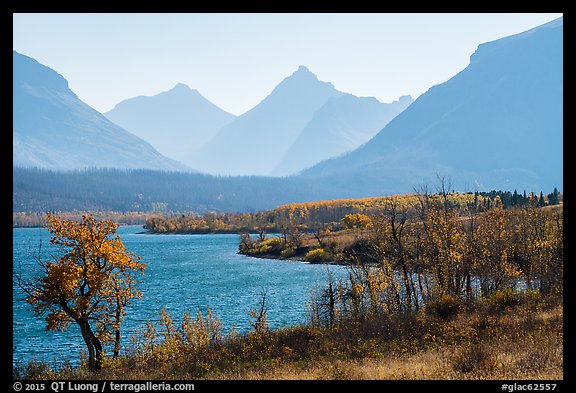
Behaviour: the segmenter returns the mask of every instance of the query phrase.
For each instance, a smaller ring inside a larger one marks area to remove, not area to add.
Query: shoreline
[[[136,234],[162,235],[208,235],[231,234],[235,234],[240,236],[240,233],[236,230],[231,230],[209,231],[197,231],[179,232],[175,231],[167,232],[158,232],[147,230],[143,231]]]
[[[332,260],[328,261],[314,262],[306,260],[303,256],[299,255],[286,258],[280,256],[276,254],[259,254],[243,253],[239,251],[238,254],[253,258],[264,259],[272,259],[286,261],[300,262],[304,262],[317,265],[321,264],[328,265],[334,265],[345,266],[348,264],[343,261]]]

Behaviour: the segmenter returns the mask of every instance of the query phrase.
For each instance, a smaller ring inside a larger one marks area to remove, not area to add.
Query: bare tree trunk
[[[319,243],[319,247],[323,249],[325,248],[325,246],[322,240],[322,231],[323,230],[319,229],[314,233],[314,236],[318,242]]]
[[[80,327],[82,336],[87,347],[88,351],[88,367],[91,371],[96,369],[95,354],[95,350],[89,333],[88,332],[88,321],[79,321],[78,323]]]
[[[117,305],[117,309],[115,315],[115,320],[116,324],[114,344],[113,355],[113,359],[115,360],[118,358],[120,349],[121,333],[120,329],[121,315],[122,311],[120,305]]]
[[[407,270],[406,264],[403,257],[401,257],[400,262],[402,267],[404,284],[405,285],[406,297],[406,304],[407,310],[412,310],[412,293],[410,285],[409,276],[409,274]]]
[[[116,329],[115,336],[115,343],[113,351],[113,358],[114,360],[118,359],[120,349],[120,345],[121,335],[120,329]]]
[[[100,341],[94,334],[91,328],[87,319],[82,319],[78,321],[79,326],[80,325],[82,336],[87,346],[89,357],[88,364],[89,370],[100,370],[102,366],[103,356],[103,349]]]
[[[421,297],[423,305],[425,305],[428,299],[427,293],[425,291],[423,287],[422,281],[422,277],[420,273],[419,272],[417,277],[418,279],[418,283],[421,295]]]
[[[466,297],[467,301],[471,301],[472,299],[472,295],[471,276],[470,271],[469,269],[466,275]]]
[[[333,283],[331,280],[329,283],[328,301],[329,301],[328,305],[329,319],[329,326],[333,326],[333,325],[335,321],[335,293],[333,287]]]
[[[411,273],[409,276],[410,281],[410,285],[412,292],[415,308],[416,311],[420,310],[419,309],[419,304],[417,292],[414,281],[414,274],[416,273]]]

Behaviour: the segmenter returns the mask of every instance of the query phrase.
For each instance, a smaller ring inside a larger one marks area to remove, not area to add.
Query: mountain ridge
[[[378,131],[413,102],[411,96],[402,96],[397,100],[390,103],[382,103],[374,97],[358,97],[348,93],[341,96],[331,98],[315,112],[310,122],[306,125],[280,162],[270,174],[280,176],[294,174],[324,159],[340,156],[357,148],[372,138]]]
[[[343,94],[330,83],[321,81],[304,66],[300,66],[294,73],[284,79],[258,104],[223,127],[191,163],[197,168],[211,174],[228,175],[267,175],[280,159],[297,137],[302,128],[310,121],[314,112],[325,103],[328,98]]]
[[[430,181],[438,174],[451,176],[462,185],[464,181],[475,187],[505,189],[512,184],[515,188],[546,189],[562,185],[562,120],[563,116],[562,59],[562,23],[561,19],[522,33],[479,45],[477,49],[470,57],[470,64],[447,81],[432,87],[394,119],[367,143],[356,150],[339,158],[324,161],[300,174],[306,177],[343,177],[352,183],[362,176],[367,187],[379,187],[389,192],[406,192],[416,183]]]
[[[381,103],[373,97],[359,97],[337,90],[332,83],[322,81],[305,66],[301,65],[292,74],[285,78],[256,106],[238,117],[231,123],[223,127],[217,135],[206,145],[206,151],[199,151],[195,161],[190,161],[191,165],[210,174],[223,175],[240,175],[285,176],[292,175],[321,160],[355,148],[365,142],[395,116],[413,101],[408,95],[390,104]],[[351,108],[355,109],[367,116],[367,120],[360,119]],[[342,104],[338,109],[334,101]],[[324,117],[323,121],[316,116]]]
[[[13,166],[37,167],[61,170],[79,169],[88,167],[101,168],[106,167],[155,169],[173,171],[189,171],[192,170],[183,164],[165,157],[159,153],[148,143],[111,122],[100,113],[79,99],[77,95],[69,88],[68,81],[60,74],[30,57],[13,51]]]
[[[104,114],[107,118],[138,136],[148,141],[163,154],[190,165],[189,159],[192,154],[203,147],[225,125],[234,120],[235,116],[223,110],[207,99],[199,91],[181,83],[177,83],[172,89],[150,96],[138,96],[121,101],[111,110]]]

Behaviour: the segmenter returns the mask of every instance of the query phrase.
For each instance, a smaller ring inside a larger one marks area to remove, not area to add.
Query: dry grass
[[[476,330],[476,340],[441,345],[437,348],[421,349],[415,352],[393,351],[379,358],[344,359],[321,360],[315,363],[300,365],[296,363],[284,363],[276,367],[264,369],[249,369],[223,373],[212,378],[217,379],[270,380],[315,380],[336,379],[359,380],[449,380],[508,379],[563,380],[562,305],[554,308],[532,313],[525,309],[503,314],[499,319],[483,324],[478,323],[485,315],[461,316],[451,324],[464,330],[464,325],[474,326]]]
[[[410,379],[437,379],[439,371],[448,367],[447,359],[441,359],[437,353],[428,352],[415,355],[396,358],[390,358],[378,360],[374,359],[366,359],[350,361],[337,360],[332,362],[325,361],[309,367],[299,367],[292,364],[285,365],[276,369],[261,371],[247,370],[249,371],[221,374],[216,379],[268,380],[387,380]]]
[[[335,379],[358,380],[447,380],[510,379],[559,380],[563,379],[562,306],[533,313],[524,308],[505,313],[498,318],[489,318],[485,315],[459,315],[457,319],[451,322],[446,322],[447,331],[468,330],[475,333],[469,336],[470,340],[457,339],[455,343],[421,348],[414,352],[403,349],[390,351],[382,357],[353,359],[325,358],[304,364],[292,362],[285,362],[273,367],[255,369],[251,368],[221,373],[208,378],[215,379],[269,380],[318,380]]]
[[[58,374],[45,369],[41,365],[26,376],[30,379],[139,379],[144,380],[165,379],[254,380],[467,380],[511,379],[554,380],[563,379],[563,304],[549,304],[539,300],[494,311],[493,305],[480,303],[448,320],[424,313],[410,317],[395,316],[382,320],[354,323],[332,328],[318,328],[298,327],[239,337],[228,343],[209,349],[179,355],[160,362],[132,359],[108,366],[98,374],[91,374],[84,368],[64,370]],[[158,352],[159,357],[169,353]]]
[[[548,363],[548,358],[543,362],[542,356],[536,351],[515,351],[494,355],[494,350],[488,357],[489,363],[482,362],[474,366],[474,358],[470,363],[473,369],[467,370],[455,369],[455,359],[459,359],[463,354],[468,356],[470,348],[449,348],[444,350],[424,352],[412,355],[382,359],[366,359],[355,361],[337,361],[330,363],[322,363],[306,368],[288,364],[278,368],[269,370],[233,372],[218,375],[213,379],[236,380],[357,380],[439,380],[518,379],[541,380],[563,380],[561,353],[555,355],[555,361],[541,369],[542,363]]]

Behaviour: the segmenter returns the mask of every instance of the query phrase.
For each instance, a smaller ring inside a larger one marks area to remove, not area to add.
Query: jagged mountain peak
[[[329,89],[336,90],[332,83],[319,80],[316,74],[312,73],[305,65],[300,65],[296,71],[286,78],[274,89],[273,93],[285,91],[290,94],[294,90],[299,92],[308,89]]]
[[[205,99],[197,89],[192,88],[186,84],[181,82],[179,82],[175,84],[173,88],[166,92],[164,93],[169,93],[186,95],[204,98]]]
[[[317,80],[317,75],[312,72],[311,72],[309,68],[303,65],[300,65],[297,70],[293,73],[292,72],[291,77],[308,78],[314,79]]]

